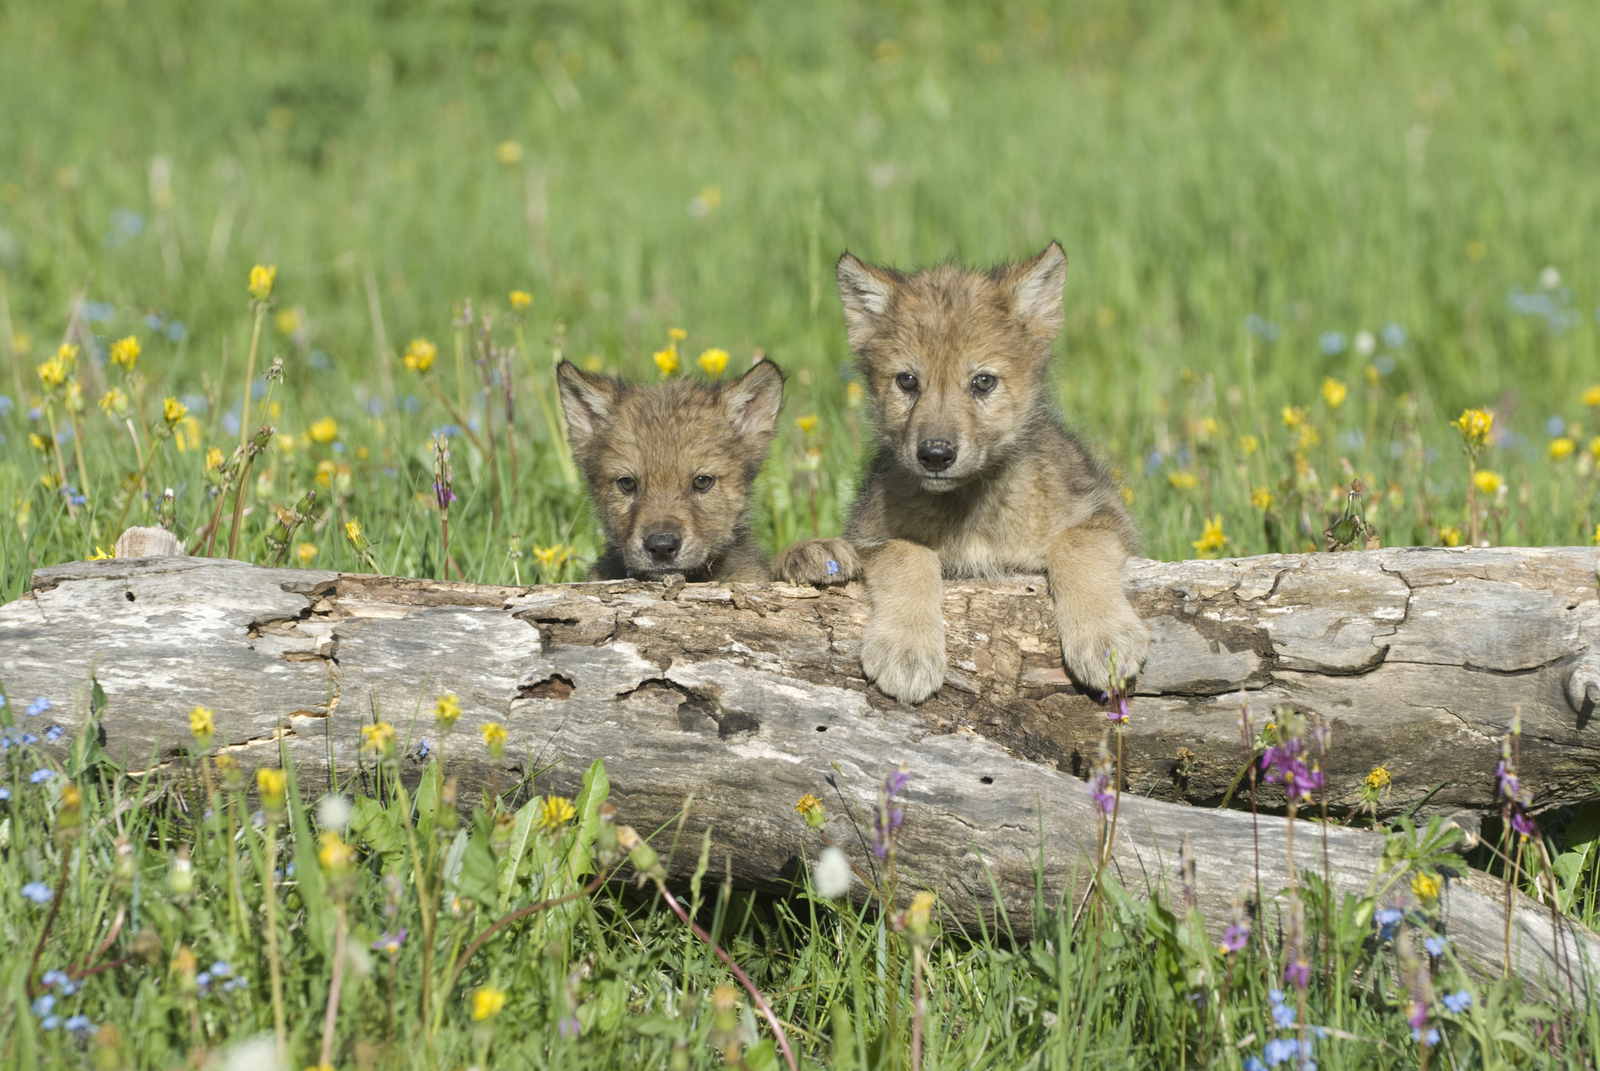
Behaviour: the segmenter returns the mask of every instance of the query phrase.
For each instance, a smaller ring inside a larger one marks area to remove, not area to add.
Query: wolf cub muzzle
[[[1056,414],[1050,371],[1052,345],[1064,322],[1062,293],[1067,261],[1058,243],[1025,262],[978,273],[947,264],[910,275],[843,255],[837,269],[850,345],[871,399],[878,444],[841,539],[804,541],[780,554],[773,575],[794,583],[837,583],[864,577],[872,610],[862,641],[862,670],[887,695],[918,704],[940,689],[945,675],[943,579],[1042,570],[1047,574],[1066,668],[1080,684],[1103,690],[1109,682],[1111,657],[1130,676],[1144,663],[1150,634],[1121,591],[1121,566],[1138,548],[1137,531],[1113,480]]]
[[[590,579],[653,578],[679,572],[691,581],[765,581],[768,561],[749,531],[746,515],[752,485],[768,453],[782,399],[784,377],[773,363],[763,359],[735,381],[707,384],[678,378],[656,385],[634,385],[615,378],[585,373],[565,360],[557,367],[557,380],[575,459],[587,479],[607,548],[591,568]]]

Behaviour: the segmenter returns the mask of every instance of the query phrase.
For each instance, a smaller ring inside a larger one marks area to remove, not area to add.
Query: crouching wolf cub
[[[606,540],[606,550],[590,569],[590,579],[653,578],[680,572],[690,581],[765,582],[768,572],[767,559],[749,530],[745,513],[751,486],[765,461],[782,401],[784,377],[773,363],[763,359],[735,381],[710,385],[679,379],[652,386],[630,385],[617,378],[587,374],[565,360],[557,367],[557,380],[575,459],[586,477]]]
[[[1042,569],[1047,573],[1066,668],[1083,685],[1102,690],[1109,684],[1108,651],[1129,676],[1143,664],[1150,636],[1121,590],[1120,567],[1138,548],[1137,530],[1112,479],[1056,415],[1049,374],[1053,342],[1063,326],[1064,252],[1056,242],[1027,262],[976,273],[949,264],[909,275],[843,255],[836,267],[850,343],[871,398],[878,442],[842,539],[803,541],[782,552],[773,574],[794,583],[839,583],[864,574],[872,610],[860,648],[864,674],[889,696],[917,704],[941,688],[946,666],[941,577],[976,577]]]

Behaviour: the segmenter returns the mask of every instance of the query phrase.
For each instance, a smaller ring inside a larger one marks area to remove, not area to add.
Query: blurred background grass
[[[1059,378],[1067,417],[1097,441],[1125,478],[1152,555],[1187,556],[1206,516],[1221,516],[1229,553],[1310,547],[1353,474],[1381,493],[1369,512],[1389,543],[1430,542],[1460,522],[1467,470],[1447,421],[1468,404],[1494,408],[1498,436],[1483,464],[1506,474],[1498,541],[1586,541],[1594,415],[1578,401],[1596,370],[1596,257],[1600,9],[1584,4],[1272,3],[689,3],[121,2],[0,5],[0,295],[0,408],[0,598],[17,593],[31,568],[109,544],[132,443],[89,405],[81,422],[90,496],[80,524],[39,477],[56,466],[27,445],[40,388],[32,367],[55,350],[80,291],[98,352],[82,363],[89,400],[115,378],[97,370],[112,339],[136,334],[149,395],[186,396],[205,445],[233,443],[250,323],[243,283],[255,262],[278,266],[277,302],[261,360],[286,359],[277,427],[291,437],[332,416],[339,438],[261,462],[246,555],[260,559],[270,509],[314,486],[317,460],[350,466],[343,494],[324,492],[322,521],[360,515],[388,571],[442,575],[418,496],[429,487],[428,433],[450,418],[392,357],[416,335],[441,343],[440,383],[456,394],[449,348],[453,302],[503,315],[512,288],[532,294],[526,335],[542,370],[553,346],[595,367],[648,378],[669,325],[687,328],[686,356],[717,345],[741,364],[759,347],[792,374],[783,433],[769,469],[760,530],[769,546],[839,526],[863,434],[845,400],[847,353],[831,267],[840,250],[900,265],[1022,257],[1059,238],[1071,258]],[[452,552],[471,579],[529,577],[508,544],[597,548],[579,493],[563,485],[526,383],[519,383],[524,493],[493,529],[481,457],[458,441]],[[188,537],[207,516],[200,451],[165,452],[151,473],[178,491],[178,531]],[[1305,524],[1250,505],[1253,486],[1306,494]],[[1295,450],[1277,414],[1285,404],[1310,406],[1320,446]],[[356,556],[326,527],[306,531],[318,566],[354,567]],[[1327,376],[1350,385],[1340,408],[1316,400]],[[1579,444],[1563,468],[1545,450],[1560,435]],[[820,415],[810,434],[788,418]]]

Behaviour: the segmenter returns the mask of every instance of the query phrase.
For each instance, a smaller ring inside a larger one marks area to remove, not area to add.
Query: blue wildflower
[[[1397,908],[1390,907],[1377,911],[1374,916],[1374,920],[1380,925],[1379,941],[1391,941],[1397,930],[1398,925],[1404,918],[1403,912]]]
[[[208,972],[202,971],[196,977],[196,982],[202,994],[206,992],[212,981],[212,975]]]
[[[1553,415],[1547,420],[1546,425],[1547,435],[1553,438],[1561,436],[1565,432],[1566,424],[1564,418],[1559,415]]]
[[[1443,938],[1433,936],[1429,936],[1424,941],[1424,945],[1430,956],[1437,957],[1442,956],[1446,947],[1448,942]]]
[[[431,754],[432,748],[431,744],[426,738],[422,738],[418,746],[418,755],[419,759],[425,759]]]
[[[1437,1028],[1429,1028],[1425,1033],[1419,1028],[1412,1028],[1412,1036],[1413,1040],[1423,1041],[1424,1045],[1431,1048],[1435,1046],[1439,1043],[1441,1035]]]
[[[11,793],[9,788],[0,786],[0,801],[5,801],[11,799]]]
[[[61,1020],[59,1016],[54,1015],[50,1015],[41,1020],[40,1027],[46,1031],[53,1031],[61,1026]]]
[[[38,742],[39,738],[36,734],[25,732],[18,732],[15,737],[16,742],[22,745],[32,745]]]
[[[1322,353],[1327,356],[1335,356],[1343,352],[1347,347],[1347,337],[1337,331],[1328,331],[1321,335],[1319,342]]]
[[[85,320],[91,323],[111,321],[115,313],[115,307],[108,302],[86,301],[80,307],[81,314]]]
[[[41,881],[34,881],[23,885],[20,891],[23,896],[31,900],[38,905],[49,903],[53,898],[54,894],[48,885]]]
[[[5,708],[8,704],[6,697],[2,694],[0,694],[0,708]],[[3,415],[4,407],[0,405],[0,415]],[[0,394],[0,398],[4,398],[4,396]]]
[[[187,329],[184,322],[175,320],[167,325],[165,333],[167,338],[174,343],[181,342],[187,335]]]
[[[1467,990],[1463,989],[1451,994],[1446,994],[1441,999],[1446,1008],[1453,1013],[1462,1014],[1473,1002],[1472,994]]]
[[[1395,322],[1391,322],[1382,329],[1382,336],[1386,345],[1393,349],[1403,348],[1407,341],[1407,332],[1403,326]]]
[[[64,733],[64,729],[59,725],[48,727],[44,734],[45,741],[53,742],[59,740]]]
[[[225,961],[218,960],[210,967],[210,972],[214,977],[221,978],[227,978],[231,976],[233,972],[230,964]]]
[[[1258,336],[1269,342],[1275,341],[1278,337],[1280,332],[1278,325],[1252,312],[1244,321],[1244,326],[1247,333]]]
[[[26,716],[35,717],[44,712],[52,708],[51,700],[46,697],[40,696],[28,705],[25,709]]]
[[[45,994],[38,997],[32,1002],[31,1009],[33,1014],[40,1017],[48,1016],[52,1011],[57,1001],[57,997],[52,994]]]
[[[30,782],[34,784],[40,784],[48,781],[54,778],[54,771],[48,768],[41,768],[34,771],[30,776]]]
[[[1300,1046],[1298,1039],[1290,1038],[1280,1038],[1267,1041],[1264,1047],[1263,1054],[1266,1064],[1270,1067],[1275,1067],[1287,1061],[1295,1061],[1296,1067],[1303,1067],[1307,1071],[1315,1071],[1316,1064],[1309,1059],[1311,1048],[1309,1041],[1306,1046],[1305,1059],[1303,1065],[1299,1062]]]
[[[1266,1066],[1258,1057],[1250,1056],[1245,1059],[1244,1064],[1244,1071],[1267,1071]]]
[[[1381,376],[1388,376],[1394,372],[1396,365],[1394,360],[1388,353],[1377,357],[1373,362],[1373,366]]]
[[[0,419],[7,416],[14,410],[14,403],[9,395],[0,394]],[[3,697],[0,697],[0,706],[4,706]]]
[[[144,320],[146,327],[153,331],[159,331],[163,329],[163,318],[159,313],[151,312],[146,315]]]
[[[93,1029],[93,1024],[86,1015],[78,1014],[67,1019],[64,1024],[65,1028],[70,1032],[81,1035],[88,1035]]]
[[[61,492],[71,505],[76,506],[85,504],[87,500],[86,495],[79,493],[70,483],[62,486]]]
[[[47,987],[53,987],[70,981],[69,976],[64,972],[58,969],[52,969],[44,973],[41,977],[40,981],[43,986]]]

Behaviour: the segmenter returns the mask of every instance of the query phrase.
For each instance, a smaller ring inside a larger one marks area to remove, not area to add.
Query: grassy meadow
[[[504,3],[497,1],[0,2],[0,602],[17,597],[34,568],[108,551],[126,524],[162,524],[196,551],[281,564],[511,583],[578,578],[600,544],[554,420],[553,359],[637,378],[728,373],[763,351],[790,375],[784,417],[758,502],[757,529],[768,548],[839,529],[870,432],[852,373],[831,268],[840,251],[898,265],[1021,258],[1057,238],[1071,259],[1057,375],[1064,414],[1112,463],[1156,558],[1323,549],[1325,531],[1354,500],[1381,545],[1595,543],[1600,430],[1600,129],[1600,9],[1576,3],[1008,3]],[[93,746],[93,711],[7,695],[0,811],[0,1051],[7,1066],[200,1067],[253,1035],[274,1067],[278,1019],[292,1067],[781,1067],[784,1061],[754,999],[650,890],[588,885],[615,865],[651,872],[602,819],[603,770],[584,798],[558,805],[511,786],[455,828],[440,805],[448,763],[399,788],[380,733],[350,815],[312,813],[288,786],[277,811],[215,761],[200,730],[191,766],[136,780]],[[1041,901],[1035,938],[960,933],[870,897],[855,908],[800,887],[789,897],[753,897],[706,882],[674,889],[771,1002],[801,1063],[839,1068],[1294,1065],[1281,1042],[1313,1043],[1318,1067],[1589,1066],[1600,1047],[1600,1009],[1556,1006],[1427,951],[1429,878],[1447,864],[1424,832],[1397,828],[1394,881],[1330,910],[1312,878],[1293,897],[1309,921],[1220,952],[1202,938],[1180,892],[1146,906],[1105,883],[1092,908]],[[1600,914],[1600,811],[1543,816],[1547,895],[1587,922]],[[495,919],[576,892],[574,900],[520,916],[459,961]],[[1284,981],[1297,949],[1314,962],[1303,988]],[[323,1046],[328,994],[344,994]]]

